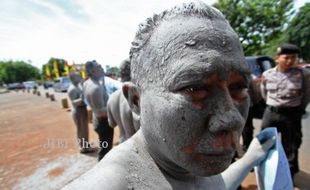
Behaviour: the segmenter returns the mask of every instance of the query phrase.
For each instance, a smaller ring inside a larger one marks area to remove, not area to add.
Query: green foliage
[[[265,55],[272,57],[275,57],[276,56],[276,52],[278,47],[285,42],[286,42],[286,34],[285,32],[281,32],[283,33],[279,34],[278,38],[271,39],[268,43],[264,48],[263,50],[262,48],[262,53],[260,54]]]
[[[310,50],[309,52],[310,44],[310,3],[306,3],[300,10],[290,23],[287,29],[287,41],[294,44],[298,45],[300,47],[301,51],[300,57],[302,57],[305,61],[310,62]]]
[[[48,66],[50,71],[51,77],[52,79],[56,79],[55,73],[54,71],[54,67],[53,63],[56,62],[57,64],[58,69],[59,73],[59,76],[63,76],[65,75],[65,71],[64,66],[65,61],[64,59],[54,58],[50,58],[50,59],[47,64],[43,65],[42,68],[42,75],[44,80],[47,80],[46,71],[46,67]]]
[[[106,75],[117,77],[120,77],[120,69],[117,67],[110,67],[108,70],[107,68]]]
[[[218,8],[224,14],[226,18],[230,23],[232,27],[237,33],[239,35],[244,51],[246,55],[258,55],[263,53],[265,48],[268,48],[268,43],[272,41],[281,37],[283,28],[287,22],[289,17],[293,12],[293,1],[289,0],[219,0],[214,6]]]
[[[6,83],[21,82],[29,80],[35,80],[40,78],[40,74],[39,69],[23,61],[0,61],[0,83]]]

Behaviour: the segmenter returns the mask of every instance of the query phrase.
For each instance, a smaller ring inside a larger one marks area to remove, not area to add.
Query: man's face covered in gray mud
[[[228,167],[234,155],[236,147],[239,142],[239,138],[246,119],[249,105],[249,99],[247,90],[248,80],[248,74],[245,65],[244,56],[237,36],[225,21],[209,20],[205,18],[183,17],[178,17],[171,20],[162,22],[149,40],[150,48],[156,51],[157,58],[147,75],[148,81],[141,90],[140,104],[141,112],[141,127],[151,153],[160,160],[182,168],[193,174],[201,176],[207,176],[220,173]]]

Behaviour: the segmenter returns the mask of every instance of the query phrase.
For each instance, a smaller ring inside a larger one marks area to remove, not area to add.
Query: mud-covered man
[[[132,111],[123,93],[122,89],[120,89],[116,91],[109,97],[109,99],[107,103],[107,111],[109,124],[112,128],[118,126],[120,131],[120,140],[119,138],[120,143],[121,143],[130,138],[139,128],[139,122],[137,117]],[[129,59],[125,59],[120,65],[120,70],[121,80],[122,82],[126,82],[130,81],[130,61]]]
[[[89,142],[88,141],[89,136],[87,107],[83,100],[83,94],[81,86],[82,78],[79,74],[74,73],[70,75],[70,77],[71,83],[68,89],[68,95],[72,104],[72,115],[74,122],[76,126],[77,137],[77,141],[80,147],[80,153],[85,153],[92,152],[93,150],[90,146]]]
[[[104,71],[100,64],[95,61],[88,61],[85,65],[86,74],[90,77],[83,83],[83,93],[88,104],[91,108],[93,112],[93,122],[94,128],[97,133],[99,137],[99,144],[100,148],[98,154],[98,160],[100,161],[105,155],[111,149],[113,145],[113,136],[114,132],[113,128],[109,127],[108,123],[107,114],[107,105],[108,95],[104,83]]]
[[[223,16],[219,11],[200,2],[179,5],[156,15],[139,25],[130,53],[131,59],[131,83],[122,88],[133,111],[140,116],[140,129],[134,136],[111,151],[99,164],[68,187],[68,189],[80,188],[99,189],[187,189],[236,189],[254,165],[258,164],[266,156],[266,152],[275,141],[271,138],[261,145],[256,137],[243,157],[230,166],[246,119],[249,106],[249,97],[247,91],[249,73],[246,67],[244,55],[237,36]]]

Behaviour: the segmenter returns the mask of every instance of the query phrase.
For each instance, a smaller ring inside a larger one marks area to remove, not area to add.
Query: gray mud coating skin
[[[88,120],[87,109],[86,105],[83,101],[82,96],[82,90],[79,85],[82,81],[82,79],[80,75],[76,74],[71,74],[70,79],[72,84],[69,86],[68,91],[68,95],[73,107],[72,108],[72,115],[77,131],[77,140],[80,146],[81,151],[82,150],[88,147],[84,147],[82,146],[86,143],[88,143],[89,132],[88,131]],[[83,143],[84,140],[84,144]]]
[[[124,95],[123,94],[122,89],[119,89],[110,96],[108,101],[107,104],[107,111],[109,124],[112,128],[118,126],[120,130],[120,143],[121,143],[128,139],[139,129],[139,125],[134,125],[139,122],[134,122],[134,119],[132,111]]]
[[[100,143],[99,142],[100,147],[98,153],[98,162],[109,152],[113,145],[113,138],[114,130],[110,127],[108,123],[107,112],[107,107],[108,96],[105,85],[104,80],[104,71],[101,66],[95,61],[88,61],[85,65],[86,74],[90,77],[83,84],[83,94],[88,104],[91,108],[93,113],[93,125],[94,129],[98,135]],[[106,143],[106,146],[102,146],[102,143]]]
[[[121,62],[120,67],[120,73],[121,81],[124,82],[129,81],[131,80],[130,75],[130,59],[128,58],[126,59],[125,60]]]
[[[140,129],[134,136],[112,150],[98,165],[68,186],[64,189],[109,189],[113,190],[126,189],[176,189],[180,190],[197,189],[236,189],[259,158],[246,156],[234,163],[233,167],[229,166],[233,157],[246,119],[249,106],[249,97],[247,91],[249,74],[247,70],[243,53],[238,38],[224,18],[222,14],[200,2],[181,5],[173,9],[174,13],[164,12],[148,20],[140,26],[131,50],[131,71],[132,83],[125,84],[128,93],[126,97],[134,113],[140,116]],[[209,16],[192,16],[201,12]],[[157,25],[152,29],[147,27],[147,25]],[[187,12],[193,10],[188,14],[183,14],[182,11]],[[156,24],[152,23],[161,20]]]
[[[92,110],[95,117],[99,118],[103,117],[107,117],[106,109],[107,99],[108,101],[108,96],[104,87],[104,72],[101,66],[97,63],[92,63],[94,64],[88,64],[86,65],[86,70],[87,74],[89,77],[83,84],[83,93],[88,103]],[[88,65],[90,66],[88,68],[87,65]]]
[[[163,53],[163,55],[169,57],[161,67],[158,72],[165,72],[163,82],[159,82],[154,76],[153,83],[143,83],[140,102],[141,112],[141,128],[151,154],[154,159],[164,165],[171,161],[178,166],[192,173],[203,176],[208,176],[220,173],[229,166],[239,139],[247,115],[249,100],[246,89],[247,85],[247,77],[244,72],[244,57],[237,37],[227,23],[222,21],[207,21],[203,18],[185,18],[179,17],[161,24],[150,39],[151,48]],[[210,44],[209,40],[217,40],[216,36],[223,39],[227,42],[226,46],[217,41]],[[194,45],[186,45],[190,41],[196,41]],[[166,48],[171,51],[162,50]]]
[[[110,96],[108,101],[107,104],[107,110],[109,125],[112,127],[118,126],[120,130],[120,139],[119,139],[121,143],[128,139],[138,130],[140,126],[138,118],[135,115],[132,111],[123,93],[123,89],[119,89]],[[120,69],[121,81],[124,82],[130,81],[130,62],[129,58],[128,58],[123,61],[122,61],[120,65]]]

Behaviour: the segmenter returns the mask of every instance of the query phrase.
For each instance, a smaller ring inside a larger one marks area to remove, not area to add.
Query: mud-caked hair
[[[82,76],[78,73],[72,73],[69,75],[69,79],[72,81],[73,81],[75,77],[80,77]]]
[[[176,6],[169,10],[165,10],[159,14],[154,14],[153,17],[148,18],[143,22],[139,25],[133,42],[130,50],[131,74],[131,81],[139,87],[143,87],[144,82],[154,82],[154,80],[158,80],[162,77],[156,75],[153,69],[157,67],[158,64],[162,62],[162,58],[156,54],[156,50],[149,45],[149,41],[153,34],[156,28],[158,28],[163,21],[168,21],[181,16],[184,17],[188,17],[205,18],[209,20],[219,20],[224,21],[228,23],[222,13],[216,9],[200,1],[197,1],[189,3],[184,3]],[[151,73],[152,75],[146,74]]]
[[[131,80],[130,74],[131,76],[130,71],[131,63],[129,58],[126,58],[126,59],[122,61],[119,68],[120,70],[120,74],[122,82],[129,81]]]
[[[94,60],[90,61],[87,61],[85,64],[85,70],[87,75],[91,77],[93,74],[93,69],[94,71],[96,64],[97,66],[97,62]]]

